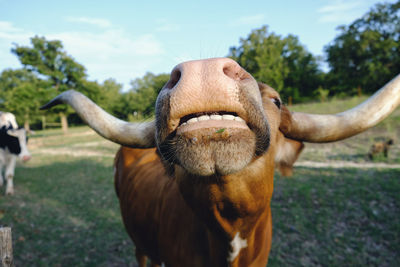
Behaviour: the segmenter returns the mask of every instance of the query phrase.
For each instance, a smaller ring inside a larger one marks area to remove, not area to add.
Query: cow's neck
[[[193,209],[195,214],[206,223],[210,230],[230,243],[235,243],[240,247],[246,247],[248,243],[255,243],[250,239],[260,238],[254,233],[262,231],[267,236],[268,229],[259,230],[269,224],[271,219],[270,212],[270,200],[272,196],[273,186],[273,160],[269,157],[261,157],[248,166],[248,167],[239,173],[231,175],[219,177],[208,177],[210,178],[188,176],[179,166],[176,170],[176,175],[180,190],[187,204]],[[264,240],[264,244],[271,241]]]

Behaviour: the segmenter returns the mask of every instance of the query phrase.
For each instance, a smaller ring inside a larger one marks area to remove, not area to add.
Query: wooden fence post
[[[46,117],[44,116],[42,116],[42,130],[45,130],[46,126]]]
[[[11,228],[9,227],[0,227],[0,267],[14,267],[13,256],[12,247],[12,243]]]

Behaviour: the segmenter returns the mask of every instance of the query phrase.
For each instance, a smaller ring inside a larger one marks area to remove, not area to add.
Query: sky
[[[230,47],[239,45],[240,38],[246,38],[251,31],[267,24],[269,31],[284,37],[290,34],[297,36],[302,44],[313,54],[323,56],[324,46],[332,42],[338,33],[337,26],[347,25],[364,14],[380,0],[289,0],[285,1],[265,0],[217,1],[219,0],[185,1],[141,1],[63,0],[0,0],[0,72],[8,68],[20,68],[21,66],[16,56],[9,51],[16,45],[30,45],[30,38],[34,36],[43,36],[48,40],[61,40],[67,53],[86,67],[89,80],[95,80],[100,83],[109,78],[113,78],[124,86],[124,90],[129,90],[131,80],[143,77],[148,71],[157,74],[170,72],[174,66],[183,61],[214,57],[224,57],[228,55]]]

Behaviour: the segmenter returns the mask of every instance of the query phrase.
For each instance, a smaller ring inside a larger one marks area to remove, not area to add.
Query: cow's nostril
[[[174,88],[179,81],[181,77],[181,71],[178,69],[174,69],[171,74],[170,79],[167,83],[165,87],[165,88],[170,89]]]
[[[230,62],[224,66],[223,69],[224,74],[232,79],[236,81],[244,80],[245,79],[249,77],[248,73],[241,68],[236,62]]]
[[[233,70],[232,69],[228,67],[224,67],[223,70],[224,74],[229,77],[235,80],[239,80],[239,73],[237,71]]]

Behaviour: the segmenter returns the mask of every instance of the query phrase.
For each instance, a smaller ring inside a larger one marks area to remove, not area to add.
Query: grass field
[[[400,146],[397,137],[400,133],[400,111],[397,112],[374,129],[345,141],[323,145],[307,144],[292,178],[284,178],[277,174],[275,178],[275,188],[272,206],[274,231],[269,266],[400,266]],[[60,130],[37,131],[35,136],[31,137],[29,146],[34,158],[26,164],[20,164],[15,172],[15,196],[4,196],[4,188],[0,188],[0,225],[12,226],[15,266],[136,266],[133,254],[133,245],[125,231],[120,216],[119,208],[113,185],[113,156],[118,146],[99,137],[87,127],[71,128],[68,135],[63,135]],[[396,140],[388,159],[381,156],[371,162],[365,156],[376,137],[390,137]],[[303,106],[293,106],[293,110],[304,111],[328,110],[319,104]],[[333,105],[342,110],[360,99],[346,101],[337,101]],[[312,167],[316,163],[325,164],[323,168]],[[345,167],[348,162],[353,163],[352,167]]]

